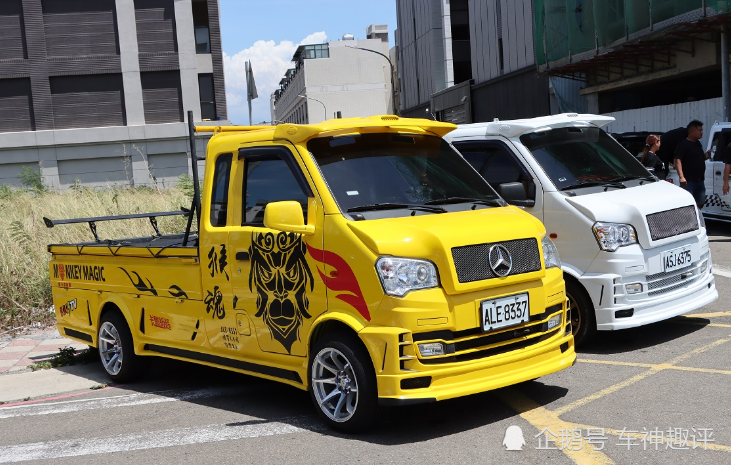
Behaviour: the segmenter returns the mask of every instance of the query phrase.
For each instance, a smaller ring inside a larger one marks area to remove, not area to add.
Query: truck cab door
[[[238,333],[237,318],[234,308],[234,297],[231,289],[234,261],[228,243],[231,226],[234,222],[233,207],[235,195],[232,174],[236,172],[238,161],[233,152],[209,156],[208,162],[214,164],[213,177],[205,183],[207,189],[211,189],[202,198],[209,200],[202,207],[199,249],[203,304],[197,315],[203,324],[198,323],[196,328],[204,331],[211,346],[217,353],[233,356],[246,351],[246,341],[237,338]]]
[[[528,167],[523,163],[522,158],[509,144],[501,140],[486,140],[455,141],[453,144],[463,156],[481,175],[493,188],[502,197],[512,205],[518,206],[542,221],[543,217],[543,192],[538,180],[532,176]]]
[[[259,145],[240,149],[236,176],[237,224],[230,232],[228,242],[234,262],[232,281],[233,309],[237,316],[240,337],[255,340],[261,352],[293,355],[303,357],[307,355],[308,336],[313,321],[326,310],[326,288],[317,268],[317,263],[308,252],[308,248],[323,249],[323,233],[324,215],[308,175],[300,165],[294,148],[286,145]],[[315,224],[315,233],[307,235],[270,229],[263,224],[267,204],[278,201],[296,201],[301,205],[305,224]]]

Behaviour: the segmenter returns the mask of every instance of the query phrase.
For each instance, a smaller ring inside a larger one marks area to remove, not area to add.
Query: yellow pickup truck
[[[208,143],[202,201],[197,191],[190,211],[46,221],[49,227],[70,222],[88,222],[96,240],[85,243],[49,245],[50,273],[59,332],[98,348],[103,365],[113,381],[129,381],[140,374],[149,355],[193,362],[283,382],[309,392],[322,418],[335,429],[351,431],[369,426],[376,418],[377,407],[438,401],[494,389],[543,376],[571,366],[576,358],[570,325],[566,320],[566,298],[559,258],[540,221],[505,203],[441,136],[456,128],[451,124],[392,116],[329,120],[317,125],[282,124],[275,127],[190,127],[192,132],[215,132]],[[150,236],[125,239],[100,239],[95,231],[97,221],[149,216],[156,233]],[[188,230],[178,235],[160,235],[154,217],[169,214],[188,214]]]

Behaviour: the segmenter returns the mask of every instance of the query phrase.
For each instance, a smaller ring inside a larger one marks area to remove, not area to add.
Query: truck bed
[[[157,236],[146,236],[134,238],[116,239],[76,243],[52,244],[48,245],[48,251],[56,255],[82,255],[115,256],[146,257],[152,258],[175,257],[198,257],[198,234],[189,234],[187,245],[183,246],[184,238],[184,233]]]

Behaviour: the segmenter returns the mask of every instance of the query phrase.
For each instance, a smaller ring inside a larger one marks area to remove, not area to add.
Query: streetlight
[[[324,111],[324,120],[327,120],[327,113],[325,104],[321,101],[317,99],[310,97],[304,95],[298,94],[298,97],[305,99],[309,99],[318,102],[323,105]]]
[[[374,53],[379,55],[386,59],[389,63],[391,72],[390,76],[392,99],[392,110],[393,114],[399,116],[396,108],[395,98],[394,75],[394,70],[393,65],[389,57],[384,54],[377,51],[365,48],[357,47],[355,46],[345,45],[345,47],[355,49],[361,50]]]

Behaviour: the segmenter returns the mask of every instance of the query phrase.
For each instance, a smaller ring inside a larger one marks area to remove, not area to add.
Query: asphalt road
[[[155,360],[146,381],[94,390],[86,388],[55,395],[52,382],[43,398],[0,406],[0,463],[31,461],[75,464],[245,463],[392,463],[611,464],[731,464],[731,307],[731,225],[708,224],[719,300],[688,315],[646,327],[612,333],[602,333],[596,342],[579,350],[578,364],[567,370],[513,387],[445,402],[387,410],[375,430],[354,437],[335,433],[322,426],[306,393],[287,386],[242,375],[174,361]],[[66,369],[96,385],[105,378],[100,365]]]

